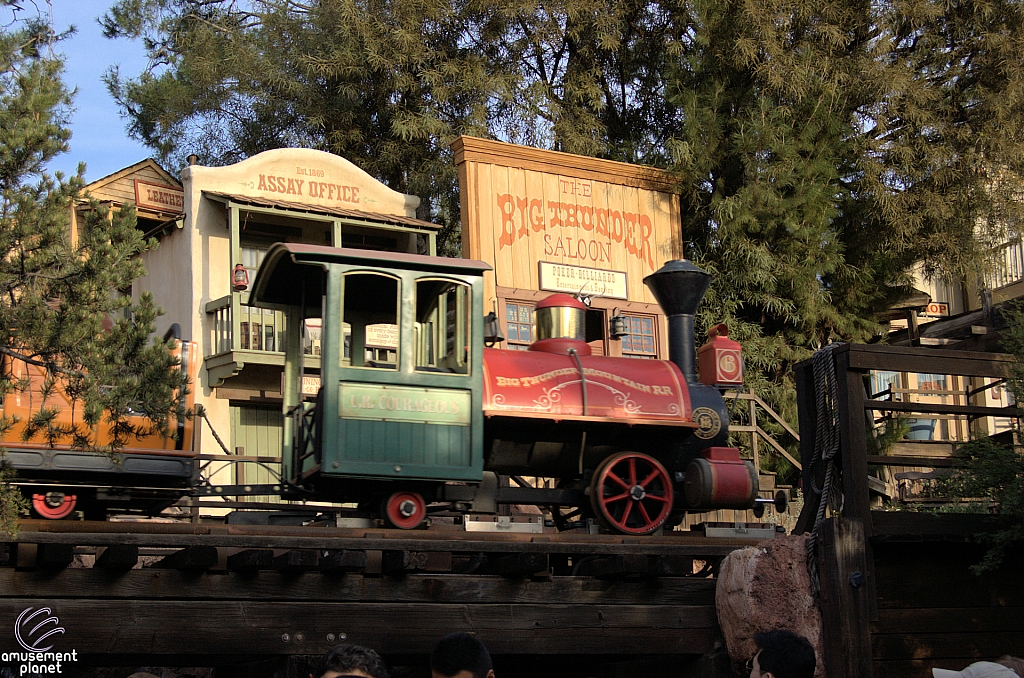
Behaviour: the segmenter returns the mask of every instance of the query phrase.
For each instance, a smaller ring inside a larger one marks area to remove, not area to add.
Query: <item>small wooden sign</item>
[[[626,273],[624,272],[568,265],[541,261],[539,265],[539,286],[541,290],[578,294],[619,299],[627,299]]]
[[[393,324],[378,324],[365,326],[365,347],[397,349],[398,345],[398,326]]]
[[[154,183],[137,179],[134,182],[136,208],[141,209],[171,213],[183,213],[184,194],[183,189],[170,185]]]
[[[949,306],[948,302],[931,302],[920,315],[926,317],[946,317],[950,315]]]

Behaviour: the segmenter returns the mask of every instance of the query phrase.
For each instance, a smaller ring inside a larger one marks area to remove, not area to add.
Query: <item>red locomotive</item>
[[[301,373],[299,339],[287,339],[285,410],[291,417],[284,440],[284,476],[316,496],[361,502],[396,527],[415,527],[423,521],[428,503],[453,504],[457,510],[486,513],[503,503],[549,505],[562,525],[564,506],[574,515],[595,516],[609,529],[626,534],[649,534],[687,511],[754,507],[758,489],[758,473],[727,441],[728,414],[719,387],[742,383],[741,370],[708,370],[703,384],[696,379],[693,316],[711,277],[688,261],[672,261],[644,280],[668,315],[670,361],[593,356],[584,339],[585,305],[566,294],[553,294],[536,306],[537,340],[525,351],[503,351],[482,346],[497,340],[493,318],[486,338],[481,325],[482,275],[490,266],[481,262],[279,243],[270,250],[254,282],[250,304],[301,315],[319,314],[323,324],[322,384],[315,403],[303,403],[292,384]],[[395,362],[370,361],[361,351],[367,327],[384,322],[395,327],[400,340]],[[523,477],[556,478],[555,488],[533,488]],[[511,477],[517,486],[502,487],[500,476]],[[734,345],[720,347],[739,361]]]

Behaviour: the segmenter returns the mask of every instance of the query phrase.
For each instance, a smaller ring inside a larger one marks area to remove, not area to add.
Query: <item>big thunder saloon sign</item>
[[[487,277],[486,299],[489,306],[501,288],[566,292],[655,304],[655,299],[641,281],[666,261],[683,257],[679,201],[673,178],[662,170],[463,136],[452,144],[459,170],[462,206],[463,256],[491,263],[495,271]]]

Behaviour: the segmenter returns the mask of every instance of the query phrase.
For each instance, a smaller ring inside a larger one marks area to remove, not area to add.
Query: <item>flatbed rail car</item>
[[[185,415],[194,408],[194,393],[187,392],[179,412],[169,422],[173,433],[169,438],[155,433],[131,440],[120,452],[110,456],[77,448],[62,439],[51,446],[38,435],[22,440],[25,425],[39,409],[44,384],[48,377],[44,368],[5,357],[1,367],[15,378],[28,380],[28,388],[9,394],[0,400],[0,416],[15,417],[20,421],[4,433],[0,445],[8,450],[2,459],[18,473],[12,483],[20,487],[36,516],[56,520],[72,516],[79,511],[92,518],[105,518],[107,509],[155,514],[191,493],[198,477],[198,466],[193,445],[194,418]],[[58,409],[52,424],[58,427],[80,424],[82,415],[81,407],[69,401],[59,387],[47,396],[47,404]],[[188,374],[190,384],[195,384],[199,360],[195,342],[180,340],[175,333],[172,353],[180,360],[180,368]],[[102,420],[93,430],[93,443],[101,447],[109,443],[109,424]],[[171,331],[165,339],[172,340]]]
[[[692,320],[711,277],[688,261],[672,261],[645,280],[668,315],[670,361],[593,356],[584,339],[585,304],[566,294],[554,294],[536,305],[537,340],[525,351],[504,351],[484,346],[499,340],[496,320],[483,318],[483,273],[491,267],[476,261],[279,242],[269,250],[255,278],[248,304],[286,312],[282,478],[312,499],[357,503],[395,528],[412,529],[423,524],[428,504],[446,504],[457,511],[494,514],[499,502],[556,506],[554,513],[597,518],[607,529],[624,534],[651,534],[689,511],[753,507],[758,500],[758,472],[727,443],[728,414],[719,387],[743,383],[739,346],[733,342],[697,381]],[[304,381],[302,357],[306,319],[317,318],[322,328],[321,372]],[[396,337],[397,350],[386,359],[365,349],[368,335],[383,328]],[[555,488],[499,487],[499,475],[557,478]],[[318,382],[313,402],[302,393],[302,383]]]

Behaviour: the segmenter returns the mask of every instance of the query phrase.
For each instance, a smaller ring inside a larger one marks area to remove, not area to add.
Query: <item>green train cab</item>
[[[345,496],[361,502],[382,501],[391,523],[422,516],[422,498],[446,481],[480,482],[483,476],[483,273],[490,265],[477,261],[279,242],[270,249],[253,283],[249,305],[284,311],[287,319],[284,383],[283,479],[322,495]],[[320,375],[304,374],[303,359],[311,328],[320,325]],[[387,344],[391,349],[368,348],[368,343]],[[388,340],[367,341],[385,334]]]

